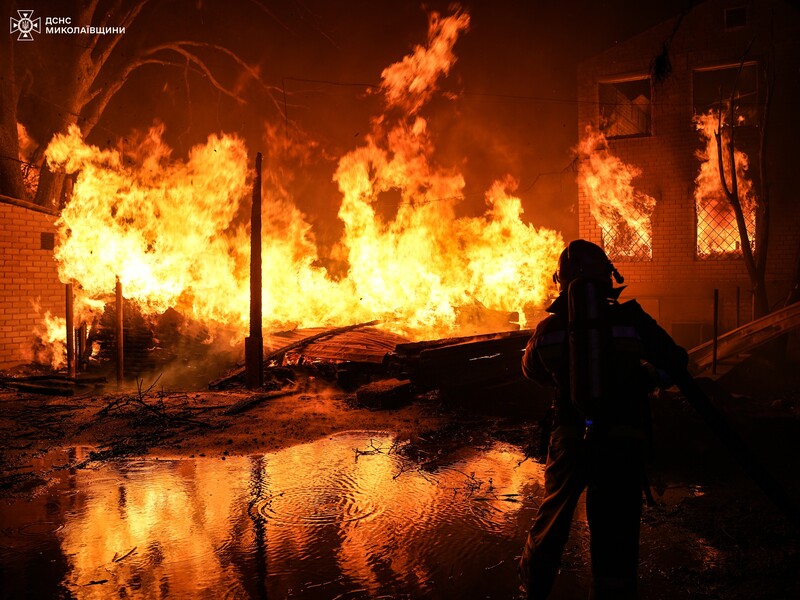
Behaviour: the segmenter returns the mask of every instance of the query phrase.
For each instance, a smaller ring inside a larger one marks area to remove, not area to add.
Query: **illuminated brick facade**
[[[36,339],[34,328],[41,323],[44,312],[63,317],[65,312],[65,286],[58,280],[57,267],[53,257],[53,248],[56,232],[54,224],[57,217],[53,212],[34,205],[0,196],[0,251],[2,255],[2,275],[0,279],[0,368],[31,361]]]
[[[783,1],[751,1],[709,0],[688,11],[675,31],[676,19],[665,22],[582,63],[578,69],[579,135],[590,125],[597,127],[601,118],[599,88],[605,82],[633,80],[651,75],[654,61],[674,30],[668,53],[671,71],[661,83],[651,80],[651,134],[609,139],[610,150],[624,161],[641,169],[643,173],[633,181],[634,187],[657,200],[652,219],[652,261],[616,262],[633,294],[683,345],[692,346],[710,335],[713,311],[713,290],[719,288],[723,332],[749,320],[752,313],[751,287],[743,259],[707,260],[698,259],[694,186],[700,162],[696,155],[702,144],[693,125],[693,77],[698,71],[726,66],[738,66],[751,40],[756,39],[746,59],[761,64],[772,40],[774,88],[768,126],[768,176],[772,216],[768,253],[767,282],[770,304],[777,305],[789,292],[800,239],[800,186],[796,184],[798,159],[797,139],[800,128],[800,111],[796,110],[800,92],[797,66],[800,62],[800,10]],[[581,236],[601,244],[601,231],[590,212],[587,196],[579,189],[579,231]],[[758,154],[751,156],[751,172],[758,172]],[[759,135],[751,133],[757,149]],[[740,300],[737,318],[737,286]],[[758,95],[763,101],[763,85]]]

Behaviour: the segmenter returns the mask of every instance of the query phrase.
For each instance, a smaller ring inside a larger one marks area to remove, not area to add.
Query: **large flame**
[[[50,311],[45,311],[40,320],[34,328],[34,334],[41,343],[34,347],[33,352],[34,362],[51,365],[55,370],[66,366],[66,318],[52,315]],[[41,309],[38,302],[34,302],[34,309],[36,313],[41,314]]]
[[[563,244],[558,233],[523,223],[521,200],[513,195],[515,183],[509,176],[495,183],[486,195],[487,210],[482,217],[458,218],[455,209],[463,197],[463,174],[437,164],[427,121],[417,113],[434,91],[437,78],[447,74],[455,59],[451,47],[469,20],[462,12],[446,17],[431,15],[428,45],[383,71],[383,90],[388,106],[405,110],[400,115],[375,117],[365,143],[340,158],[334,178],[343,194],[339,214],[345,233],[333,253],[348,264],[343,276],[334,277],[323,266],[308,220],[284,193],[266,193],[263,209],[263,323],[266,329],[335,325],[380,319],[386,328],[420,339],[464,332],[466,313],[478,307],[491,311],[518,312],[524,324],[524,310],[542,306],[553,289],[549,278]],[[211,135],[206,144],[193,148],[186,161],[175,160],[162,139],[163,127],[154,127],[123,157],[117,150],[101,150],[84,142],[76,126],[53,140],[45,154],[52,167],[77,173],[72,198],[59,219],[60,240],[56,253],[61,279],[74,282],[90,298],[108,297],[119,277],[126,298],[135,302],[144,313],[156,314],[172,307],[196,319],[225,326],[244,335],[249,319],[249,230],[242,214],[247,212],[250,183],[246,147],[237,136]],[[392,218],[377,215],[374,204],[387,194],[400,200]],[[264,180],[274,182],[281,177],[270,171]]]
[[[741,242],[734,210],[723,189],[720,178],[717,141],[714,133],[722,128],[722,162],[726,181],[731,185],[731,169],[728,142],[730,132],[726,126],[724,114],[721,118],[717,111],[713,110],[695,117],[695,123],[705,147],[696,153],[701,162],[699,171],[695,181],[695,200],[698,226],[697,237],[697,252],[700,257],[720,255],[741,255]],[[736,148],[734,155],[738,194],[745,220],[751,248],[754,248],[755,236],[755,219],[756,197],[752,182],[748,175],[749,160],[746,154]]]
[[[39,181],[39,170],[36,166],[37,159],[36,152],[39,146],[35,140],[30,135],[25,126],[21,123],[17,121],[18,156],[22,169],[23,183],[25,190],[29,197],[33,198]]]
[[[654,198],[636,190],[631,182],[642,172],[637,167],[627,164],[611,152],[605,135],[589,125],[577,147],[579,159],[578,184],[588,198],[591,213],[601,228],[604,248],[611,259],[652,259],[652,235],[651,218],[656,202]]]
[[[432,12],[429,19],[428,46],[415,46],[413,54],[406,56],[403,60],[388,67],[382,73],[382,89],[387,105],[402,108],[409,114],[416,114],[436,91],[436,82],[441,75],[447,75],[456,58],[452,51],[460,33],[468,28],[470,16],[460,11],[449,17],[443,18],[436,12]]]

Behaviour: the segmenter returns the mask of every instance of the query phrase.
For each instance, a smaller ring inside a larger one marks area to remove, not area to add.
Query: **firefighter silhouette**
[[[555,278],[561,293],[548,309],[551,314],[538,324],[524,354],[522,365],[524,375],[540,384],[556,387],[545,471],[545,494],[527,538],[519,566],[522,586],[530,600],[548,597],[557,575],[576,505],[584,489],[590,534],[592,581],[590,597],[597,600],[637,598],[638,547],[649,416],[648,396],[658,384],[653,374],[659,374],[661,386],[668,386],[670,377],[685,372],[689,356],[635,301],[617,302],[623,287],[613,287],[612,278],[620,285],[623,279],[599,245],[580,239],[572,241],[561,254]]]

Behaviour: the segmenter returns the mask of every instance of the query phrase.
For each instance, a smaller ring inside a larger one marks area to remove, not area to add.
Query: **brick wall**
[[[738,64],[754,35],[763,37],[770,11],[775,10],[775,57],[772,69],[776,79],[768,139],[770,202],[772,213],[768,255],[767,284],[770,302],[774,305],[789,292],[800,238],[800,201],[793,181],[798,157],[794,140],[800,130],[800,113],[795,109],[800,87],[795,71],[800,61],[800,12],[779,1],[747,2],[748,27],[736,30],[724,30],[724,8],[742,6],[742,0],[709,0],[693,8],[684,18],[670,46],[671,75],[662,83],[652,85],[652,136],[609,140],[610,150],[624,161],[642,169],[642,174],[632,182],[636,189],[657,199],[652,221],[653,261],[616,263],[630,287],[622,298],[635,296],[652,315],[684,345],[692,346],[710,335],[713,313],[714,288],[719,290],[721,331],[728,330],[752,318],[751,287],[743,259],[701,260],[696,257],[696,221],[693,193],[699,162],[694,153],[703,146],[693,126],[692,75],[695,69]],[[653,60],[674,28],[675,20],[662,24],[581,64],[578,71],[579,131],[598,122],[598,82],[648,76]],[[587,196],[579,189],[579,236],[601,244],[600,230],[590,212]],[[754,44],[747,60],[762,60],[759,51],[767,45]],[[751,171],[758,171],[758,156],[751,156]]]
[[[34,328],[41,323],[43,314],[47,311],[56,316],[65,317],[65,286],[59,281],[51,243],[55,235],[55,214],[45,209],[28,203],[0,196],[0,254],[2,258],[2,275],[0,281],[0,369],[33,360],[35,341]],[[43,245],[52,248],[43,250]]]

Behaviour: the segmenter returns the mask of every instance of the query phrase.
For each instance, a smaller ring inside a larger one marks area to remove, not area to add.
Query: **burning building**
[[[580,64],[578,73],[579,125],[579,229],[581,237],[600,243],[632,285],[641,304],[688,348],[711,337],[715,288],[719,290],[720,326],[724,331],[750,319],[753,312],[753,285],[749,277],[735,214],[720,182],[720,164],[724,169],[728,186],[735,182],[752,253],[767,253],[766,288],[771,309],[784,299],[794,284],[800,222],[793,165],[796,154],[794,136],[800,125],[794,101],[800,91],[795,69],[800,58],[800,27],[796,8],[784,2],[709,0]],[[730,101],[734,103],[735,153],[729,155]],[[715,132],[720,132],[724,159],[718,162]],[[769,225],[768,237],[761,239],[755,230]],[[769,204],[769,223],[758,209]],[[730,174],[734,162],[736,179]]]
[[[549,278],[564,240],[558,232],[541,226],[532,184],[521,187],[514,172],[491,173],[495,180],[477,193],[482,212],[464,208],[472,164],[442,154],[441,113],[431,110],[438,100],[459,95],[440,88],[457,60],[456,43],[470,29],[469,11],[454,8],[450,14],[429,14],[427,38],[374,75],[381,78],[367,93],[376,112],[359,125],[365,129],[330,155],[325,200],[299,205],[293,196],[305,175],[290,172],[275,154],[304,154],[300,136],[275,133],[290,126],[286,116],[259,125],[268,131],[263,215],[264,330],[341,326],[380,319],[383,329],[418,340],[530,326],[556,292]],[[769,189],[772,221],[766,275],[772,303],[789,291],[796,248],[797,216],[789,174],[792,154],[788,138],[798,121],[787,102],[798,89],[791,69],[798,59],[797,18],[781,18],[782,12],[794,10],[782,2],[738,5],[709,1],[582,64],[579,71],[578,225],[580,236],[601,243],[634,288],[638,299],[685,345],[691,346],[708,336],[713,288],[721,288],[723,327],[730,328],[751,314],[750,282],[743,264],[741,235],[715,176],[715,118],[720,89],[728,98],[736,80],[736,175],[751,251],[764,254],[756,235],[763,188]],[[82,130],[81,122],[58,128],[39,141],[49,169],[72,183],[69,199],[49,198],[49,207],[1,197],[4,274],[0,290],[4,303],[0,366],[38,359],[60,365],[64,352],[64,283],[74,284],[76,327],[109,319],[118,279],[125,297],[146,320],[178,322],[174,313],[205,327],[198,343],[229,343],[240,348],[248,321],[249,233],[246,217],[252,185],[252,156],[259,148],[239,134],[203,131],[182,159],[170,146],[160,121],[122,141]],[[766,137],[768,186],[759,178],[759,142],[767,89],[763,66],[774,55],[767,71],[774,85]],[[315,203],[335,224],[322,244],[315,226],[324,218],[307,211]],[[28,160],[30,136],[19,122],[19,159]],[[569,212],[568,201],[559,196],[559,211]],[[178,49],[193,56],[196,42]]]
[[[545,305],[554,288],[550,279],[562,242],[560,233],[525,221],[513,176],[501,173],[486,192],[483,215],[462,217],[457,208],[464,199],[465,177],[456,166],[442,162],[435,149],[435,126],[424,110],[457,59],[452,46],[468,28],[470,16],[458,8],[448,15],[430,13],[427,40],[380,73],[380,83],[371,93],[380,97],[382,113],[371,117],[368,134],[336,160],[332,180],[338,189],[341,238],[323,256],[308,216],[294,204],[287,176],[267,160],[263,210],[263,327],[268,332],[323,326],[332,327],[377,320],[383,329],[415,340],[525,327],[526,317]],[[202,342],[240,347],[248,324],[250,231],[246,217],[253,180],[250,157],[253,153],[240,135],[215,132],[189,150],[187,158],[175,158],[160,123],[131,136],[126,145],[93,143],[76,122],[54,134],[43,153],[49,171],[74,183],[58,212],[54,247],[50,247],[60,282],[74,286],[75,324],[106,331],[123,297],[154,331],[170,310],[208,329]],[[0,356],[0,364],[31,360],[30,344],[44,339],[54,367],[62,364],[64,322],[31,303],[19,333],[19,344]],[[48,322],[46,335],[27,320]],[[155,333],[141,343],[149,348],[158,343]],[[394,207],[387,211],[377,205],[388,198]],[[25,260],[14,262],[25,279]],[[10,328],[16,317],[7,314]]]

